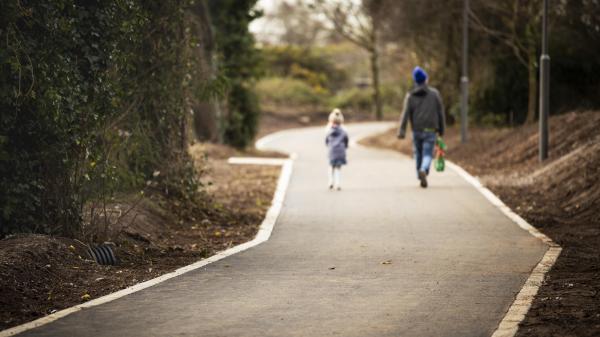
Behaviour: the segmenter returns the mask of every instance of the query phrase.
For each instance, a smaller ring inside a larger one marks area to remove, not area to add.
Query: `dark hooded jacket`
[[[436,89],[423,84],[416,87],[406,95],[404,103],[404,109],[401,118],[400,128],[398,135],[404,138],[406,131],[406,124],[410,120],[412,131],[428,131],[430,130],[438,132],[440,136],[444,134],[445,126],[444,107],[439,93]]]

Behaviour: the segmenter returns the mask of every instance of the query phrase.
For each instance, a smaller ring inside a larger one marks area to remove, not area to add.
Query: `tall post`
[[[548,158],[548,142],[549,132],[548,128],[549,106],[549,93],[550,71],[550,58],[548,54],[547,27],[548,5],[548,0],[544,0],[543,6],[542,29],[542,54],[540,58],[540,63],[541,67],[540,72],[539,114],[539,158],[541,162]]]
[[[463,17],[463,41],[462,64],[461,89],[461,142],[466,143],[468,139],[468,135],[467,131],[468,125],[468,85],[469,81],[468,76],[468,22],[469,0],[464,0]]]

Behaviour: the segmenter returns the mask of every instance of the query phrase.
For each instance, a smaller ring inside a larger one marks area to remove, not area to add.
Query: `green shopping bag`
[[[438,137],[436,141],[436,153],[434,165],[436,171],[441,172],[443,172],[445,168],[445,154],[447,146],[441,137]]]

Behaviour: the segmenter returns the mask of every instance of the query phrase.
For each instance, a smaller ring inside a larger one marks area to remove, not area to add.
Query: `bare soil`
[[[201,177],[204,186],[200,200],[188,203],[166,199],[160,193],[150,193],[142,198],[138,196],[121,196],[118,201],[106,206],[108,211],[98,215],[97,209],[104,209],[105,205],[89,205],[85,212],[96,216],[88,215],[80,240],[42,235],[23,234],[0,240],[0,330],[32,320],[76,304],[105,295],[155,277],[202,259],[233,246],[250,240],[254,237],[271,202],[280,170],[278,167],[238,165],[229,165],[226,161],[228,157],[238,155],[261,156],[282,156],[276,153],[261,153],[255,150],[240,152],[224,146],[209,144],[196,144],[191,149],[197,169],[203,173]],[[109,241],[115,244],[119,263],[115,266],[101,266],[92,261],[86,252],[87,246],[82,242],[100,242]]]
[[[600,336],[600,132],[600,112],[596,111],[570,113],[550,118],[550,158],[541,164],[538,158],[538,140],[537,125],[526,125],[521,127],[501,129],[471,128],[469,142],[461,145],[459,131],[452,127],[444,138],[449,146],[448,158],[475,175],[517,213],[563,247],[563,252],[545,280],[528,314],[519,329],[517,336]],[[410,155],[411,145],[409,140],[396,140],[396,129],[364,140],[362,144],[393,149]]]

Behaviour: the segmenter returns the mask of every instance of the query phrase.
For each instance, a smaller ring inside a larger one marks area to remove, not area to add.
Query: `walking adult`
[[[413,137],[413,149],[414,157],[416,162],[417,176],[420,181],[420,186],[424,188],[428,186],[427,178],[432,160],[433,156],[433,151],[436,139],[436,134],[443,136],[445,129],[445,122],[443,102],[439,93],[435,88],[428,86],[428,76],[424,69],[418,66],[413,71],[414,88],[406,95],[398,134],[398,138],[404,139],[406,135],[406,128],[408,121],[410,121]]]

